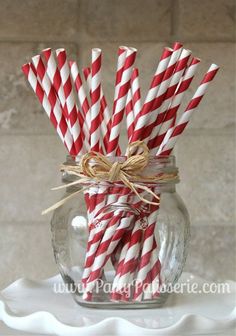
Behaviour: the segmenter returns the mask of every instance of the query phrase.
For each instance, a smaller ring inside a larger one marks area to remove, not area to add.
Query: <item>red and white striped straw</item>
[[[99,152],[100,148],[100,109],[101,103],[100,105],[101,91],[101,49],[95,48],[92,51],[91,77],[91,115],[90,136],[90,140],[91,150],[94,151]]]
[[[116,71],[115,87],[113,105],[113,112],[114,114],[116,103],[118,98],[119,90],[123,72],[124,70],[124,66],[127,54],[128,47],[124,46],[120,46],[118,50],[117,68]]]
[[[89,129],[89,125],[90,120],[88,120],[89,118],[89,112],[90,112],[87,98],[85,93],[80,75],[78,71],[78,68],[76,62],[74,62],[70,61],[69,64],[74,86],[77,93],[79,102],[81,106],[81,113],[79,107],[77,107],[77,111],[80,124],[80,126],[82,129],[85,136],[86,146],[86,148],[89,148],[89,140],[90,136]]]
[[[201,61],[197,58],[193,58],[190,64],[186,70],[181,81],[180,85],[179,85],[169,106],[163,121],[161,125],[161,127],[156,137],[152,139],[150,139],[148,143],[148,147],[151,149],[151,153],[156,153],[161,143],[164,138],[166,133],[170,127],[172,127],[173,124],[175,120],[177,112],[185,94],[191,83],[193,79],[197,69],[200,62]]]
[[[112,252],[118,243],[120,239],[120,234],[116,230],[119,226],[120,231],[120,226],[123,228],[122,233],[123,233],[130,223],[130,218],[127,218],[124,213],[122,214],[123,211],[117,209],[109,220],[104,221],[109,223],[98,246],[96,252],[95,257],[91,266],[91,270],[88,278],[86,281],[86,292],[91,292],[94,287],[96,282],[99,278],[101,274],[102,269],[107,261],[109,256]],[[124,224],[119,222],[123,219]],[[124,201],[127,198],[125,197]]]
[[[155,244],[151,254],[150,263],[150,270],[146,277],[148,284],[148,285],[145,289],[143,298],[144,300],[148,300],[156,298],[160,290],[162,282],[161,277],[161,265],[159,257],[159,250],[157,245]]]
[[[148,141],[149,139],[148,145],[149,147],[149,142],[158,135],[160,129],[168,108],[177,88],[184,72],[191,54],[190,50],[183,49],[177,62],[176,61],[176,66],[172,75],[171,74],[169,85],[164,95],[158,103],[156,102],[157,107],[155,110],[156,115],[156,119],[154,120],[153,124],[149,125],[151,132],[150,136],[148,136]],[[159,96],[159,91],[158,94]]]
[[[149,109],[144,111],[142,108],[141,115],[138,116],[137,124],[131,141],[143,140],[149,137],[153,127],[149,126],[154,123],[157,117],[157,113],[156,111],[161,105],[165,97],[168,88],[177,62],[180,56],[182,49],[182,45],[177,42],[174,46],[173,51],[166,66],[165,71],[158,86],[155,91],[156,95],[152,98],[151,105]]]
[[[107,151],[108,142],[106,136],[107,135],[106,128],[110,119],[110,116],[105,97],[103,93],[102,86],[101,88],[101,118],[102,120],[101,125],[101,129],[103,137],[103,142],[105,150]],[[100,185],[96,193],[103,194],[103,196],[99,198],[94,198],[94,203],[93,210],[90,210],[97,214],[98,210],[104,206],[105,206],[105,202],[111,202],[117,199],[117,195],[113,193],[107,195],[107,189],[106,187],[104,191]],[[91,95],[91,71],[89,67],[83,69],[83,73],[89,90]],[[92,218],[95,216],[91,213],[90,216]],[[90,198],[90,205],[91,203],[91,196]]]
[[[172,127],[167,133],[156,155],[169,155],[173,149],[176,142],[181,134],[182,134],[190,119],[192,114],[196,109],[204,96],[209,85],[214,78],[219,68],[216,64],[212,64],[205,75],[194,95],[188,105],[183,114],[178,121],[176,126]]]
[[[78,98],[83,114],[88,128],[90,128],[90,108],[87,96],[84,88],[82,79],[80,74],[79,71],[77,63],[74,61],[70,61],[69,63],[72,77],[75,84],[75,86],[78,96]]]
[[[45,59],[45,66],[47,74],[50,79],[52,84],[55,89],[63,108],[65,105],[65,96],[62,83],[61,77],[55,58],[51,48],[47,48],[42,51],[43,55]],[[67,111],[63,111],[64,114],[67,119],[67,114],[66,116]]]
[[[37,77],[36,70],[31,62],[22,66],[22,70],[26,77],[33,90],[38,98],[48,116],[57,132],[60,138],[65,145],[71,155],[75,155],[75,150],[73,144],[73,140],[68,128],[59,103],[58,104],[57,99],[53,92],[49,93],[50,97],[50,102],[45,91],[42,86],[40,81]]]
[[[121,270],[118,282],[115,291],[119,293],[123,292],[124,288],[132,282],[135,271],[137,267],[137,263],[139,258],[140,253],[143,230],[140,224],[140,219],[138,219],[135,224],[131,235],[129,244],[125,258],[123,266]]]
[[[91,97],[91,69],[88,67],[84,68],[83,67],[83,72],[85,80],[87,84],[87,86],[89,93],[90,99]]]
[[[139,79],[139,73],[138,68],[134,68],[132,73],[131,80],[131,88],[133,103],[134,119],[140,113],[141,109],[141,95]]]
[[[59,70],[61,77],[63,89],[65,97],[65,110],[67,111],[69,126],[73,137],[77,155],[80,155],[86,152],[89,148],[81,128],[78,118],[77,108],[70,76],[70,70],[65,49],[57,49],[56,52],[58,63]]]
[[[109,138],[108,135],[108,129],[111,121],[111,117],[107,102],[103,91],[101,87],[101,121],[100,119],[101,125],[101,130],[103,138],[103,142],[104,148],[106,153],[108,149]]]
[[[124,46],[120,46],[118,50],[118,55],[116,72],[115,87],[113,105],[112,111],[113,113],[114,114],[118,98],[119,91],[121,83],[122,75],[124,70],[124,66],[127,54],[128,47]],[[106,144],[106,152],[108,152],[109,141],[111,129],[112,121],[112,117],[110,116],[106,123],[106,133],[105,133],[103,142]],[[120,147],[118,145],[117,150],[117,155],[120,155],[121,153]]]
[[[120,134],[121,125],[123,118],[127,96],[128,92],[130,88],[130,82],[132,71],[133,66],[136,56],[137,50],[133,48],[129,48],[127,51],[123,72],[120,84],[118,96],[117,101],[115,106],[115,110],[112,117],[111,129],[108,148],[108,155],[112,156],[117,154],[119,138]]]
[[[128,93],[127,98],[125,110],[126,112],[126,122],[127,130],[128,140],[130,143],[134,129],[134,123],[136,116],[140,113],[141,109],[141,95],[140,91],[139,78],[138,69],[134,67],[131,77],[131,87]]]
[[[144,285],[147,283],[147,275],[149,272],[151,268],[151,264],[150,262],[153,249],[156,245],[155,234],[156,221],[158,208],[157,206],[152,206],[153,210],[152,208],[151,214],[148,217],[148,227],[145,229],[144,234],[142,245],[142,251],[139,264],[136,280],[139,285],[135,290],[134,295],[134,299],[138,301],[140,301],[142,297]],[[156,255],[156,258],[158,258],[158,255]]]
[[[56,93],[54,88],[46,72],[46,69],[41,56],[37,55],[33,57],[32,56],[32,60],[37,74],[40,79],[41,83],[42,86],[47,96],[52,107],[56,110],[58,114],[60,110],[64,115],[64,111],[62,106],[60,106],[60,102],[58,101]],[[76,149],[75,144],[73,146],[75,150],[75,154],[76,153]],[[72,137],[73,139],[73,136],[71,132]],[[69,130],[70,131],[70,127]]]
[[[51,48],[47,48],[42,51],[44,57],[46,72],[56,92],[61,104],[63,114],[66,119],[67,124],[69,128],[71,128],[67,110],[66,101],[63,85],[61,75],[58,66]],[[86,125],[81,121],[81,117],[79,111],[77,111],[81,126],[82,126],[83,123],[83,131],[84,129],[86,134],[87,134],[86,129]],[[86,148],[88,148],[88,144],[87,137],[85,140],[86,144]],[[72,133],[71,129],[70,132]]]
[[[164,49],[159,62],[148,92],[144,103],[142,108],[139,114],[136,116],[135,121],[135,130],[131,140],[132,142],[137,140],[142,132],[143,126],[143,118],[145,123],[145,118],[147,118],[146,114],[147,115],[151,109],[157,94],[160,84],[161,83],[163,78],[171,56],[173,51],[169,48],[164,48]]]
[[[131,138],[134,130],[134,120],[133,103],[131,88],[128,93],[127,98],[125,109],[126,117],[126,123],[128,139],[130,141]]]
[[[101,100],[100,98],[101,104],[100,114],[101,120],[101,131],[103,139],[103,143],[105,151],[106,152],[107,152],[109,140],[109,132],[111,121],[111,117],[107,102],[102,88],[101,86]],[[84,68],[83,71],[85,79],[86,81],[90,92],[91,90],[91,73],[90,68]],[[118,148],[118,152],[121,153],[120,148]]]

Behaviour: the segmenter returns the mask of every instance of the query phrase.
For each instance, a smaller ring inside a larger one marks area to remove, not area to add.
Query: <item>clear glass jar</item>
[[[65,284],[65,290],[71,292],[76,302],[83,306],[99,308],[146,308],[160,306],[165,302],[169,294],[169,286],[173,286],[181,275],[186,259],[189,236],[189,215],[183,202],[176,192],[175,184],[178,180],[169,180],[168,182],[148,183],[144,179],[141,183],[149,188],[160,197],[160,206],[148,204],[142,201],[128,188],[120,182],[91,182],[87,190],[76,194],[54,212],[51,223],[53,248],[56,261]],[[174,156],[150,158],[148,167],[142,172],[143,176],[177,172]],[[79,190],[81,186],[67,187],[64,198]],[[62,181],[66,183],[73,181],[75,177],[67,173],[63,173]],[[112,157],[112,162],[124,162],[124,157]],[[73,165],[78,163],[68,156],[66,164]],[[147,192],[140,190],[141,195],[152,200]]]

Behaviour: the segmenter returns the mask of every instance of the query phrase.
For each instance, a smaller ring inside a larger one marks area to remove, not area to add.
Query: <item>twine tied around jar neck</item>
[[[127,185],[127,178],[130,182],[130,180],[140,181],[144,178],[140,174],[148,164],[149,160],[149,151],[147,146],[144,142],[140,141],[135,142],[130,144],[127,149],[127,159],[123,162],[112,162],[105,156],[100,153],[94,152],[89,152],[82,157],[81,162],[81,171],[84,175],[99,181],[107,181],[111,182],[120,181]],[[141,152],[140,154],[133,154],[135,150]]]
[[[88,189],[94,184],[98,182],[121,182],[137,195],[138,198],[145,203],[153,205],[159,206],[160,202],[160,197],[153,192],[149,187],[136,183],[139,182],[173,182],[178,180],[178,172],[168,173],[161,173],[157,175],[151,175],[145,176],[140,174],[147,166],[149,162],[149,149],[143,141],[137,141],[128,145],[127,150],[127,159],[123,162],[113,162],[107,158],[107,157],[100,153],[92,151],[83,155],[78,165],[62,165],[60,170],[69,174],[79,177],[76,181],[51,189],[53,190],[57,190],[71,186],[89,184],[79,190],[74,192],[42,212],[43,215],[59,207],[71,198],[79,193]],[[138,189],[145,191],[155,199],[155,201],[151,201],[141,195]]]

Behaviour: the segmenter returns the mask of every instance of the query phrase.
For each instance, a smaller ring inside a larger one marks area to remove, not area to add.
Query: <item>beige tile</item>
[[[233,64],[235,63],[236,54],[235,43],[185,43],[185,47],[191,49],[193,53],[193,55],[199,57],[201,60],[197,73],[191,85],[191,87],[186,94],[185,98],[179,112],[182,112],[193,95],[199,84],[204,74],[212,63],[215,63],[221,67],[214,80],[210,85],[204,97],[199,106],[198,110],[196,110],[189,125],[190,128],[203,128],[210,129],[223,128],[230,131],[230,130],[234,129],[236,120],[235,115],[235,73]]]
[[[53,192],[49,190],[54,186],[57,186],[60,182],[61,178],[59,170],[59,166],[65,159],[66,153],[64,146],[56,136],[1,136],[0,147],[0,178],[1,182],[0,189],[1,194],[0,211],[0,221],[7,222],[16,222],[29,221],[33,223],[43,221],[47,221],[50,216],[42,217],[41,212],[60,198],[60,192]]]
[[[208,280],[217,281],[232,280],[236,281],[236,271],[235,267],[236,261],[236,230],[234,226],[220,227],[209,226],[201,227],[193,226],[191,229],[191,237],[187,261],[184,270],[203,277]]]
[[[20,1],[14,0],[6,0],[1,3],[0,20],[0,39],[5,40],[34,41],[72,41],[77,39],[77,26],[78,4],[78,0],[43,0],[39,1],[33,0],[24,0]]]
[[[33,279],[44,279],[57,273],[57,267],[55,263],[51,243],[51,238],[50,225],[44,225],[46,224],[41,222],[35,223],[15,223],[7,224],[3,222],[0,222],[1,235],[0,238],[0,271],[1,275],[0,280],[0,289],[4,288],[14,281],[23,277]]]
[[[176,36],[184,40],[206,41],[204,40],[216,41],[235,40],[235,0],[206,0],[202,1],[196,0],[178,0],[178,13],[176,18],[177,22],[177,31],[175,31]]]
[[[123,0],[112,0],[114,1],[104,0],[97,1],[95,0],[80,0],[79,25],[80,36],[85,40],[96,41],[116,41],[123,40],[123,45],[127,41],[159,41],[168,38],[170,34],[170,29],[171,15],[170,11],[171,7],[171,1],[155,0],[146,0],[145,2],[141,0],[131,0],[127,1]]]
[[[50,46],[54,49],[61,47],[65,47],[68,52],[68,55],[73,59],[76,55],[76,47],[74,44],[60,43],[6,43],[0,42],[1,53],[0,56],[0,66],[1,70],[0,75],[0,98],[0,134],[12,133],[53,134],[54,131],[50,123],[46,114],[40,104],[29,84],[26,80],[21,70],[21,66],[25,63],[30,61],[31,57],[39,53],[43,49]]]
[[[185,135],[179,140],[176,152],[177,162],[179,169],[181,181],[177,187],[177,190],[184,200],[189,211],[192,223],[197,225],[215,223],[219,225],[223,223],[234,225],[236,217],[235,212],[236,208],[235,203],[235,173],[236,171],[234,153],[235,146],[234,137],[231,135],[208,135],[201,134],[197,135]]]

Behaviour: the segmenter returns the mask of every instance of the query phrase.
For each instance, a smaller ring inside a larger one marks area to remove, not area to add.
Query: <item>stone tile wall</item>
[[[50,125],[45,114],[21,74],[21,65],[33,55],[49,45],[54,48],[66,47],[70,56],[78,58],[81,65],[87,65],[90,58],[89,54],[91,47],[101,47],[104,52],[104,71],[105,93],[112,98],[117,46],[122,45],[130,45],[138,48],[139,53],[137,63],[140,69],[142,89],[145,92],[163,46],[177,40],[185,42],[185,46],[202,59],[202,65],[189,96],[190,97],[201,76],[211,62],[219,63],[221,70],[201,105],[185,135],[179,142],[176,151],[182,182],[177,188],[187,204],[192,219],[192,233],[191,248],[185,270],[213,279],[235,278],[235,87],[235,0],[112,0],[21,0],[0,0],[0,188],[1,192],[0,215],[0,288],[20,277],[43,278],[56,273],[50,242],[49,217],[41,217],[40,211],[54,201],[56,196],[50,192],[50,187],[59,184],[58,164],[64,160],[66,153]]]

